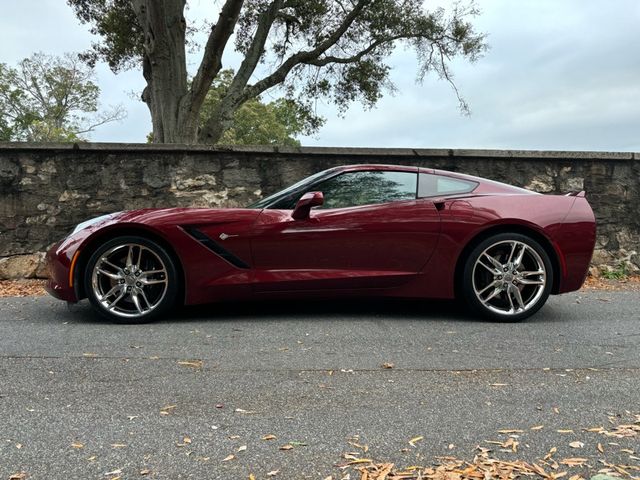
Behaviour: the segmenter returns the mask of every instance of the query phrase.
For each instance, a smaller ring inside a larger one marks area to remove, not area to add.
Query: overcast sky
[[[640,0],[477,0],[482,13],[474,22],[479,30],[487,33],[490,50],[477,63],[453,62],[455,82],[472,109],[471,116],[460,115],[455,96],[448,85],[434,77],[426,79],[422,85],[416,84],[416,62],[412,52],[400,50],[393,55],[393,80],[399,90],[392,96],[388,94],[375,109],[367,111],[355,104],[342,119],[333,106],[319,103],[317,109],[329,120],[316,136],[301,138],[304,145],[389,147],[536,149],[640,151]],[[93,39],[86,27],[79,24],[64,0],[0,0],[0,62],[12,65],[36,51],[52,54],[81,51],[89,47]],[[141,73],[134,70],[114,76],[105,65],[97,67],[102,104],[125,104],[128,118],[121,123],[104,126],[93,134],[92,140],[110,142],[143,142],[151,128],[147,107],[136,99],[144,84]],[[189,16],[215,18],[218,9],[211,0],[191,0]],[[197,67],[197,55],[190,59],[192,71]],[[232,55],[225,57],[229,67],[236,58]],[[451,4],[446,0],[439,0],[438,4]]]

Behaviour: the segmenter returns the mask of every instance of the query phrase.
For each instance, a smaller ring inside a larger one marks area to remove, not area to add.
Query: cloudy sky
[[[483,14],[474,21],[479,31],[487,32],[491,48],[477,63],[453,62],[456,83],[473,111],[470,116],[460,115],[455,95],[447,84],[435,78],[427,78],[422,85],[416,83],[416,62],[412,52],[400,49],[393,56],[393,80],[399,90],[393,96],[387,95],[375,109],[367,111],[355,104],[342,119],[332,106],[318,103],[317,110],[329,120],[316,136],[301,138],[304,145],[343,146],[592,150],[640,151],[640,0],[476,0]],[[80,51],[89,47],[92,39],[85,26],[79,24],[64,0],[1,0],[3,14],[0,18],[0,61],[11,65],[38,50],[52,55]],[[121,123],[104,126],[92,135],[93,141],[142,142],[151,128],[147,107],[136,99],[144,84],[140,71],[132,71],[114,75],[102,64],[97,70],[102,104],[124,104],[129,116]],[[217,9],[213,0],[191,0],[190,18],[216,17]],[[190,59],[192,71],[197,67],[197,55]],[[225,58],[230,67],[236,58],[231,54]],[[446,0],[438,0],[437,4],[451,4]]]

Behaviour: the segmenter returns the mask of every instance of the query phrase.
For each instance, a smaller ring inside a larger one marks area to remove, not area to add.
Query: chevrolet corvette
[[[550,196],[474,176],[426,168],[378,164],[341,166],[320,172],[244,208],[169,208],[126,211],[99,216],[77,225],[71,234],[51,248],[46,256],[49,275],[47,290],[57,298],[74,303],[86,297],[98,312],[114,322],[137,323],[154,320],[175,306],[265,298],[407,297],[463,300],[471,312],[500,321],[520,321],[542,308],[549,296],[579,289],[585,280],[595,243],[595,217],[583,191]]]

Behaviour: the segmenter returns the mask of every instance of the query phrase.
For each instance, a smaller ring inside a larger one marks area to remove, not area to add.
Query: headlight
[[[90,219],[78,224],[74,229],[71,234],[72,235],[94,224],[107,219],[111,217],[113,215],[111,214],[107,214],[101,216]]]

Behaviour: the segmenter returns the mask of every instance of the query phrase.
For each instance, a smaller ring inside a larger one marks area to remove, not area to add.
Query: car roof
[[[338,171],[343,172],[367,170],[369,171],[373,170],[384,171],[397,171],[414,172],[433,173],[434,169],[412,166],[389,164],[353,164],[349,165],[344,165],[331,168],[326,170],[327,172],[332,171]]]
[[[434,174],[446,176],[474,182],[478,183],[478,187],[474,189],[473,194],[534,194],[534,192],[515,186],[485,178],[461,173],[444,170],[413,166],[390,164],[352,164],[334,167],[324,171],[331,172],[372,171],[399,171]]]

